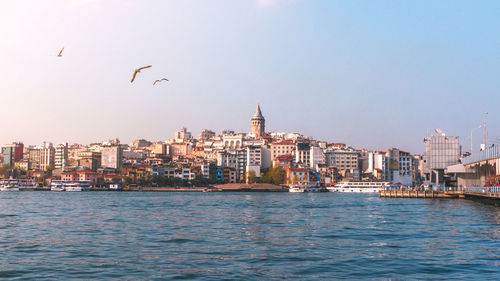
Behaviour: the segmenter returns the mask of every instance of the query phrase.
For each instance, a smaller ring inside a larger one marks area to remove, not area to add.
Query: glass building
[[[447,167],[458,163],[461,155],[461,149],[459,137],[452,136],[452,137],[442,134],[437,136],[433,136],[424,139],[426,146],[426,153],[424,159],[424,171],[427,181],[430,181],[438,185],[443,182],[444,171]]]

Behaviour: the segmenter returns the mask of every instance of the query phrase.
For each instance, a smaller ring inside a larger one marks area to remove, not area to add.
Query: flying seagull
[[[62,57],[62,53],[64,49],[64,46],[60,51],[57,56],[60,57]]]
[[[134,81],[137,74],[138,73],[142,70],[148,68],[152,67],[152,65],[147,65],[149,66],[146,66],[139,68],[134,71],[133,76],[131,80],[131,84]]]
[[[152,84],[155,85],[157,83],[164,81],[170,81],[168,79],[164,78],[157,80]]]

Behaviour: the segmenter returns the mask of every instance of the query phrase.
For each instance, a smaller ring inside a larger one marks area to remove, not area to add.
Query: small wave
[[[15,217],[19,215],[14,214],[0,214],[0,218],[7,217]]]
[[[11,270],[6,270],[4,271],[0,271],[0,278],[8,278],[19,277],[25,274],[26,272],[27,271]]]
[[[192,242],[196,241],[195,240],[179,238],[173,238],[175,239],[160,240],[157,242],[162,243],[169,243],[182,244]]]

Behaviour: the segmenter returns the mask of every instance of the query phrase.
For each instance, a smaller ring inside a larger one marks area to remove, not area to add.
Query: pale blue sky
[[[379,1],[251,0],[201,1],[65,0],[0,0],[0,67],[1,120],[0,143],[22,140],[27,144],[37,144],[43,141],[88,143],[117,137],[126,143],[138,138],[157,140],[172,138],[174,131],[183,126],[195,134],[205,128],[219,132],[226,128],[248,133],[256,102],[260,101],[268,131],[300,132],[322,140],[348,143],[358,148],[386,149],[395,146],[418,154],[424,150],[423,138],[429,130],[439,127],[449,135],[468,136],[471,129],[481,123],[484,112],[489,112],[488,123],[491,138],[500,136],[500,1]],[[134,68],[148,64],[154,67],[140,73],[133,85],[129,82]],[[162,77],[170,78],[170,82],[152,87],[152,81]],[[50,56],[64,46],[64,58]],[[478,146],[481,133],[478,129],[474,139]],[[468,138],[462,141],[469,148]]]

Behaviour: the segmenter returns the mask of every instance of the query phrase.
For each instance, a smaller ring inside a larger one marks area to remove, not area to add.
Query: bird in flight
[[[154,81],[153,85],[155,85],[157,83],[164,81],[170,81],[168,79],[164,78]]]
[[[131,80],[131,84],[134,81],[137,74],[138,73],[142,70],[148,68],[152,67],[152,65],[148,65],[148,66],[141,67],[135,70],[133,74],[133,76]]]

